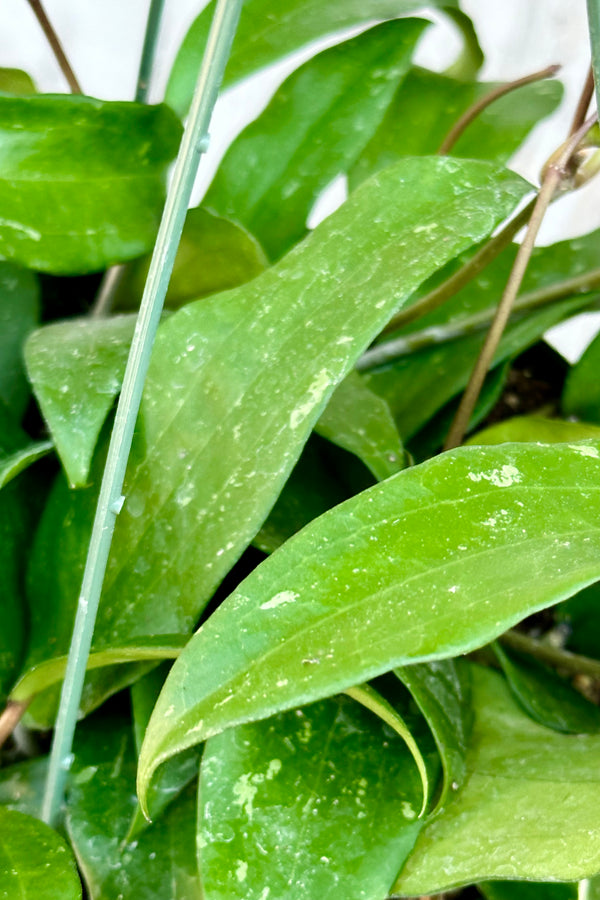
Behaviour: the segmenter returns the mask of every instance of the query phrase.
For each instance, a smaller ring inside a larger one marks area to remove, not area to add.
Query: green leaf
[[[378,130],[372,137],[350,175],[350,185],[354,187],[375,172],[398,161],[401,157],[436,153],[447,133],[461,115],[475,102],[495,88],[496,84],[460,80],[416,67],[409,72],[399,88]],[[526,86],[496,101],[487,108],[470,124],[451,151],[453,156],[491,160],[504,163],[517,149],[534,126],[557,108],[562,96],[562,87],[559,81],[543,81]]]
[[[31,464],[48,453],[53,447],[52,443],[47,441],[33,442],[26,433],[22,431],[11,414],[0,399],[0,490]]]
[[[176,154],[181,134],[180,123],[166,106],[148,107],[140,104],[101,101],[79,96],[46,95],[24,98],[0,96],[0,193],[0,257],[53,274],[72,274],[94,271],[143,254],[152,248],[162,208],[167,165]]]
[[[394,672],[411,693],[428,723],[435,739],[440,755],[444,772],[443,788],[436,807],[444,807],[454,792],[460,789],[466,777],[466,759],[467,747],[472,725],[472,716],[470,702],[470,669],[460,660],[449,659],[398,668]]]
[[[298,900],[345,898],[383,898],[422,827],[417,815],[422,793],[414,764],[401,738],[366,711],[341,697],[277,716],[265,722],[243,726],[208,741],[202,762],[199,792],[199,861],[206,900],[225,900],[242,896],[248,900],[292,896]]]
[[[487,879],[521,879],[535,881],[570,881],[593,875],[600,869],[600,809],[596,800],[600,768],[600,737],[584,735],[575,737],[556,733],[532,721],[518,706],[501,676],[492,671],[474,667],[473,677],[474,727],[468,758],[469,778],[452,804],[425,826],[392,892],[407,895],[432,894],[456,886]]]
[[[600,427],[581,422],[575,422],[558,419],[551,419],[540,416],[518,416],[495,424],[479,432],[465,442],[469,444],[480,445],[487,444],[498,444],[506,442],[521,442],[534,441],[546,443],[575,442],[600,439]]]
[[[328,399],[391,314],[425,277],[494,227],[523,192],[524,182],[487,164],[437,159],[407,160],[367,184],[282,261],[245,286],[182,308],[161,326],[154,349],[124,492],[126,499],[118,519],[95,635],[95,647],[125,644],[151,628],[156,635],[190,631],[217,586],[257,532],[272,507]],[[78,583],[93,511],[93,493],[56,504],[44,516],[37,542],[35,572],[29,593],[32,612],[31,646],[34,664],[66,653],[79,589]]]
[[[530,656],[508,651],[495,642],[494,651],[514,696],[523,708],[534,720],[547,727],[560,732],[575,734],[600,732],[600,709],[572,687],[568,681],[561,677],[551,668],[541,663]]]
[[[365,374],[367,384],[387,401],[393,413],[401,438],[406,442],[422,428],[438,410],[465,387],[484,340],[483,321],[491,321],[493,309],[505,285],[518,248],[514,244],[454,297],[437,309],[395,333],[392,342],[398,359]],[[523,292],[542,290],[597,264],[600,232],[594,232],[584,237],[535,250],[523,284]],[[588,305],[594,293],[573,296],[515,316],[505,331],[494,359],[494,365],[513,357],[538,340],[549,328]],[[443,280],[443,275],[437,274],[436,281]]]
[[[228,86],[321,37],[379,19],[392,19],[420,8],[419,3],[409,0],[330,0],[325,4],[316,0],[293,0],[274,11],[271,0],[245,0],[223,83]],[[192,97],[200,61],[202,57],[214,11],[214,3],[210,2],[192,24],[181,46],[172,70],[166,94],[166,101],[182,118],[187,113]],[[454,9],[458,4],[452,0],[436,0],[430,5]]]
[[[597,378],[600,365],[600,334],[590,344],[580,359],[570,370],[567,376],[561,402],[563,413],[567,416],[575,416],[588,422],[600,423],[600,379]]]
[[[9,263],[0,263],[0,401],[20,420],[24,412],[30,395],[22,355],[22,346],[27,335],[36,327],[39,317],[39,291],[38,282],[34,273]]]
[[[0,92],[14,94],[28,95],[36,93],[36,87],[31,77],[25,72],[19,69],[13,68],[0,68]]]
[[[239,224],[210,212],[201,206],[188,211],[165,301],[165,307],[177,308],[187,302],[240,285],[250,280],[263,271],[267,264],[265,255],[257,240]],[[141,299],[150,263],[150,256],[132,262],[126,269],[117,289],[113,305],[115,309],[137,309]]]
[[[78,727],[74,750],[75,756],[67,799],[66,828],[77,857],[91,900],[155,900],[159,898],[181,898],[187,900],[201,900],[201,893],[195,857],[196,807],[196,785],[191,786],[169,808],[157,823],[140,834],[134,841],[125,842],[135,802],[135,778],[136,760],[133,737],[129,721],[113,714],[110,718],[96,717]]]
[[[0,896],[22,900],[80,900],[82,891],[74,860],[66,844],[53,829],[36,819],[23,813],[0,807]]]
[[[356,455],[370,470],[377,480],[382,480],[401,470],[405,465],[404,451],[388,404],[366,386],[364,379],[357,372],[351,372],[335,390],[315,427],[317,433],[344,449]]]
[[[74,319],[45,326],[32,334],[25,345],[25,357],[28,374],[71,486],[80,487],[86,483],[94,450],[103,424],[120,390],[135,323],[135,315],[101,319]]]
[[[31,816],[39,818],[41,814],[44,790],[47,775],[48,757],[39,757],[0,768],[0,806],[16,810]]]
[[[229,149],[204,200],[206,206],[241,222],[260,240],[270,258],[277,259],[305,235],[307,218],[318,195],[339,173],[346,172],[354,163],[381,121],[398,85],[409,67],[414,48],[426,25],[422,20],[402,19],[381,24],[350,40],[322,52],[308,61],[285,81],[260,117],[246,128]]]
[[[560,884],[499,881],[478,884],[478,889],[487,900],[578,900],[578,893],[577,884]]]
[[[455,656],[485,644],[529,614],[564,599],[600,577],[599,538],[595,524],[600,466],[599,446],[540,445],[514,444],[497,447],[462,448],[405,471],[345,502],[312,523],[257,567],[199,629],[173,666],[154,711],[140,756],[138,787],[142,804],[154,770],[167,758],[227,728],[330,695],[398,666]]]

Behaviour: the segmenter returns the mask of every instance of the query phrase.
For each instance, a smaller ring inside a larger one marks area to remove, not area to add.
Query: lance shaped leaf
[[[527,615],[567,597],[600,577],[600,534],[596,526],[596,508],[600,513],[600,445],[504,445],[500,447],[462,448],[406,470],[338,506],[309,525],[264,561],[199,629],[173,667],[155,708],[140,756],[138,786],[142,804],[154,770],[168,757],[233,725],[337,693],[397,666],[455,656],[483,645]]]
[[[399,88],[380,126],[369,142],[349,177],[351,188],[376,171],[395,162],[403,156],[419,155],[436,153],[449,130],[467,109],[498,85],[456,79],[415,66],[409,72]],[[468,127],[450,151],[453,156],[493,160],[505,163],[537,123],[555,109],[562,97],[562,85],[557,81],[544,81],[525,86],[505,97],[498,99],[480,114]]]
[[[126,499],[118,520],[95,632],[96,647],[126,643],[134,634],[189,632],[212,593],[262,525],[332,393],[392,313],[426,276],[495,226],[526,188],[522,179],[487,164],[437,159],[407,160],[370,181],[283,260],[244,287],[181,308],[160,327],[154,349],[124,492]],[[82,528],[71,515],[69,528],[61,531],[43,519],[37,551],[40,559],[53,560],[31,591],[32,621],[30,663],[65,654],[86,546],[77,537]],[[94,509],[88,498],[79,505],[80,515],[89,523]],[[55,621],[56,643],[48,649],[48,620]],[[69,556],[69,567],[60,566],[63,551]],[[56,507],[47,514],[56,521]]]
[[[420,779],[401,738],[366,710],[344,698],[335,698],[262,722],[233,729],[208,741],[203,756],[199,786],[198,859],[206,900],[224,900],[241,895],[248,900],[289,896],[302,900],[350,897],[360,900],[385,897],[398,870],[412,848],[423,823],[417,817],[421,801]]]
[[[46,95],[23,98],[0,95],[0,257],[35,269],[56,274],[72,274],[94,271],[148,252],[152,247],[162,209],[167,166],[177,152],[181,131],[180,122],[166,106],[148,107],[141,104],[101,101],[79,96]]]
[[[318,0],[293,0],[274,9],[270,0],[245,0],[223,83],[228,86],[323,36],[378,19],[392,19],[420,8],[420,4],[411,0],[332,0],[324,4]],[[193,91],[216,4],[211,1],[192,24],[181,46],[172,70],[166,94],[166,102],[182,117],[186,114],[193,95]],[[456,10],[458,3],[454,0],[437,0],[429,5]],[[469,20],[457,22],[460,28],[473,39]]]
[[[400,896],[434,894],[464,884],[491,879],[522,879],[530,881],[572,881],[594,875],[600,868],[600,811],[597,801],[600,765],[600,736],[558,734],[532,721],[518,706],[501,675],[488,669],[473,667],[473,701],[475,720],[467,761],[469,777],[461,792],[445,810],[426,824],[391,893]]]
[[[120,390],[136,318],[130,315],[103,319],[74,319],[49,325],[33,333],[25,345],[25,356],[28,374],[45,419],[51,431],[56,448],[72,487],[82,487],[88,476],[93,453],[104,421]]]
[[[403,19],[382,24],[313,57],[284,82],[262,115],[245,129],[228,150],[204,199],[206,206],[243,223],[261,242],[270,258],[276,259],[306,234],[306,222],[311,208],[319,193],[340,173],[346,172],[353,164],[380,123],[398,85],[408,68],[415,45],[426,24],[423,20]]]
[[[74,860],[65,842],[52,828],[35,818],[20,812],[0,807],[0,896],[22,900],[81,900],[82,891]]]

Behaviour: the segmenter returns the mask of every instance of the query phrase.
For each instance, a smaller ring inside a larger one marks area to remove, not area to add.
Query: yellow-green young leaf
[[[255,237],[237,223],[210,212],[201,206],[188,210],[165,300],[165,307],[177,308],[189,301],[232,288],[249,281],[266,268],[267,262],[264,252]],[[131,262],[126,269],[116,291],[113,308],[123,310],[138,309],[150,264],[150,256]]]
[[[148,252],[153,245],[163,203],[167,167],[177,151],[181,133],[180,122],[166,106],[150,107],[141,104],[101,101],[79,96],[44,95],[24,98],[0,95],[0,258],[53,274],[70,274],[94,271]]]
[[[538,881],[572,881],[595,875],[600,869],[600,808],[596,800],[600,778],[600,736],[558,734],[532,721],[518,706],[500,674],[474,666],[473,683],[474,726],[467,762],[469,777],[459,795],[439,815],[426,824],[391,893],[395,896],[434,894],[461,885],[493,878]]]
[[[398,89],[379,128],[370,141],[350,174],[351,188],[355,186],[378,170],[394,163],[401,157],[436,153],[448,132],[464,111],[498,85],[456,79],[417,67],[410,71]],[[472,122],[451,150],[453,156],[493,160],[499,162],[506,162],[536,124],[556,108],[562,96],[562,87],[559,81],[543,81],[526,86],[494,102]]]
[[[198,900],[202,897],[195,856],[196,814],[196,784],[190,785],[170,806],[156,823],[130,841],[127,837],[135,804],[135,781],[136,757],[131,722],[113,712],[109,717],[97,716],[78,727],[74,747],[74,761],[71,771],[65,814],[66,830],[77,857],[90,900],[164,900]]]
[[[472,716],[470,698],[470,670],[462,660],[448,659],[417,665],[399,667],[394,672],[409,690],[427,721],[435,739],[443,766],[444,780],[437,807],[443,807],[452,797],[453,792],[459,790],[466,777],[466,753],[472,725]]]
[[[14,68],[0,68],[0,91],[4,93],[26,95],[34,94],[37,90],[32,79],[25,71]]]
[[[421,4],[412,0],[330,0],[325,4],[317,0],[290,0],[284,5],[273,7],[271,0],[244,0],[240,20],[225,74],[224,85],[230,85],[321,37],[364,23],[368,23],[378,19],[392,19],[421,8]],[[186,114],[190,104],[215,5],[212,1],[193,22],[178,53],[170,78],[166,94],[166,101],[182,118]],[[430,6],[454,9],[458,6],[456,0],[435,0]]]
[[[469,439],[466,443],[470,445],[499,444],[507,442],[526,442],[535,441],[544,443],[575,442],[600,439],[600,426],[581,422],[545,418],[541,416],[519,416],[495,424],[479,432]]]
[[[127,644],[136,635],[186,632],[192,628],[219,583],[256,534],[275,501],[330,396],[389,317],[419,283],[453,256],[489,232],[527,188],[519,177],[486,163],[429,158],[405,161],[375,177],[281,261],[248,284],[182,308],[161,325],[156,340],[124,490],[125,502],[118,520],[95,632],[96,647]],[[67,652],[93,506],[93,490],[78,502],[77,497],[46,510],[37,541],[29,596],[32,609],[31,648],[26,667]],[[59,528],[60,519],[69,521],[69,528]],[[48,646],[49,620],[54,643]]]
[[[228,150],[203,201],[211,209],[242,222],[261,242],[270,258],[277,259],[305,235],[307,218],[318,195],[338,174],[346,172],[353,164],[380,123],[397,87],[408,68],[417,41],[427,22],[414,19],[402,19],[381,24],[348,41],[324,51],[311,59],[289,77],[279,89],[262,115],[245,129]]]
[[[292,897],[296,900],[371,900],[385,896],[423,825],[417,817],[421,802],[420,778],[402,739],[370,713],[341,697],[277,716],[269,720],[231,730],[207,742],[202,762],[199,789],[198,852],[200,869],[206,900],[220,900]]]
[[[0,896],[9,900],[66,900],[81,900],[82,889],[72,854],[63,839],[50,827],[37,819],[23,813],[0,807]]]
[[[37,279],[34,273],[10,263],[0,263],[0,404],[5,407],[20,421],[30,396],[30,389],[27,381],[23,359],[23,343],[28,334],[36,327],[39,319],[39,288]]]
[[[42,412],[51,432],[58,453],[72,487],[81,487],[86,483],[94,450],[103,424],[120,390],[136,318],[130,315],[103,319],[73,319],[46,326],[31,334],[25,346],[25,358],[29,377]]]
[[[231,726],[331,695],[397,666],[455,656],[485,644],[530,613],[560,601],[600,577],[600,534],[595,524],[600,510],[600,445],[540,445],[514,444],[497,447],[462,448],[405,471],[345,502],[313,522],[257,567],[195,634],[171,670],[152,717],[141,752],[138,783],[142,804],[154,770],[170,756]]]

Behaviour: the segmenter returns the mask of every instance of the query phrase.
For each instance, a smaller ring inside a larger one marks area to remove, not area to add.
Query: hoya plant
[[[600,339],[572,366],[543,340],[549,328],[599,304],[600,231],[541,248],[535,240],[547,207],[595,176],[600,135],[593,109],[594,73],[600,75],[600,2],[589,0],[590,43],[579,51],[593,62],[568,131],[533,184],[505,165],[531,130],[562,101],[555,66],[508,84],[487,84],[478,77],[483,59],[473,24],[454,0],[429,4],[457,33],[463,49],[449,71],[429,71],[413,61],[430,19],[410,0],[213,0],[192,23],[172,67],[163,104],[145,103],[162,3],[151,2],[136,100],[109,102],[85,97],[41,4],[30,0],[73,90],[71,95],[40,94],[25,71],[0,69],[0,739],[0,895],[11,900],[378,900],[449,893],[473,900],[600,898]],[[199,207],[188,207],[217,92],[310,45],[313,51],[282,83],[264,110],[231,144]],[[348,199],[315,228],[307,226],[322,190],[342,176]]]

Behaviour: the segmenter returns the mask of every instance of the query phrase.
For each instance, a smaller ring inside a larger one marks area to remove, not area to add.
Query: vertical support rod
[[[136,102],[143,103],[147,102],[147,98],[154,61],[164,6],[164,0],[151,0],[147,21],[144,41],[137,82],[135,97]]]
[[[218,0],[185,132],[183,136],[154,249],[129,356],[113,429],[89,546],[52,747],[42,811],[43,820],[52,825],[56,822],[62,805],[66,775],[72,759],[72,744],[99,601],[117,516],[123,504],[122,488],[149,360],[200,159],[208,144],[208,128],[239,18],[242,0]]]

